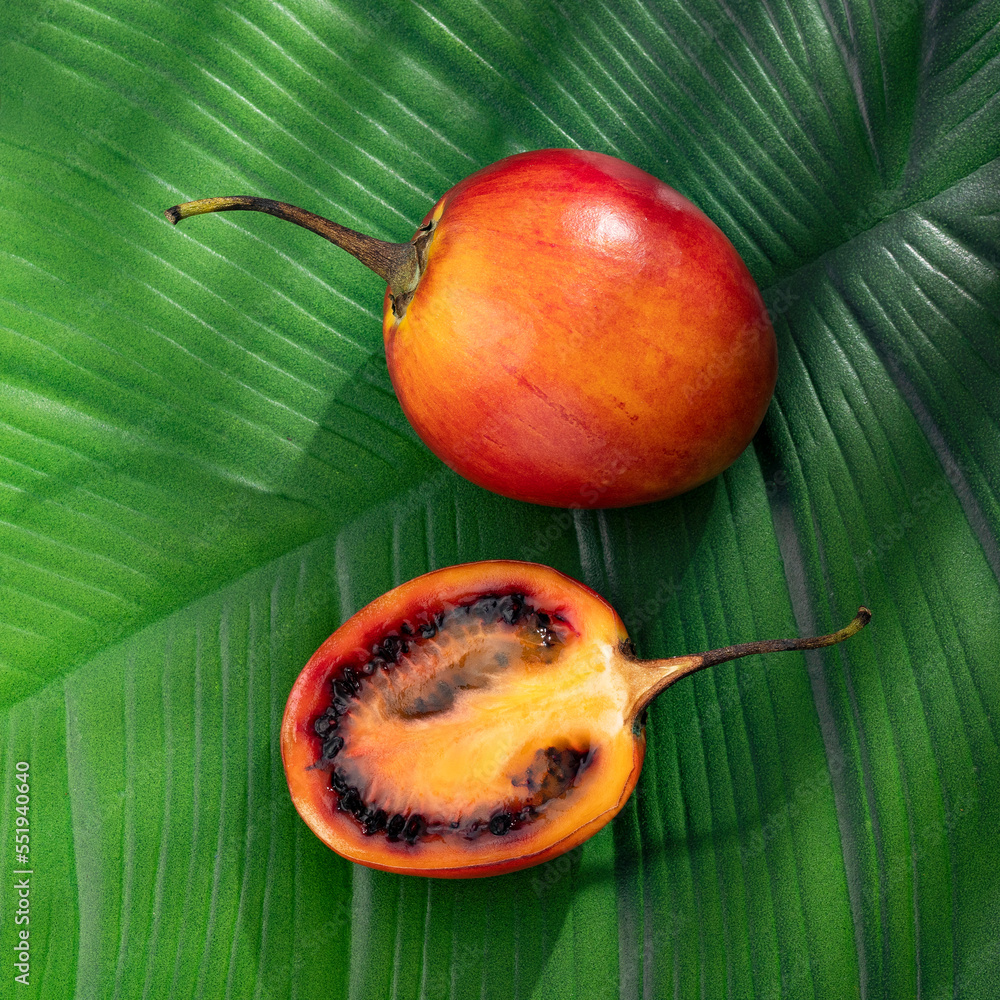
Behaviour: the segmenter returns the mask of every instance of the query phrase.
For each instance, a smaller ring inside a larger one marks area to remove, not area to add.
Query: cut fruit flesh
[[[499,814],[518,816],[531,809],[519,822],[529,822],[554,796],[545,794],[543,774],[572,770],[580,778],[591,760],[593,750],[624,725],[626,691],[611,669],[609,651],[584,646],[573,634],[553,621],[544,643],[537,641],[538,630],[523,625],[483,621],[471,614],[451,614],[434,637],[414,642],[391,671],[380,670],[361,683],[360,691],[339,721],[337,732],[345,744],[336,757],[336,768],[365,802],[392,814],[424,816],[428,834],[469,836]],[[573,781],[555,780],[563,793]],[[541,760],[555,761],[553,767],[540,767]]]

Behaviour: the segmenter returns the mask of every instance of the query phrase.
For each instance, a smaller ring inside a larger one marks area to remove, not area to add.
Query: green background
[[[364,3],[354,0],[288,0],[284,3],[6,0],[0,37],[0,984],[13,981],[15,761],[31,763],[31,985],[16,995],[57,998],[482,997],[995,997],[1000,975],[1000,671],[1000,337],[1000,4],[994,1],[828,0]],[[437,197],[472,170],[521,149],[576,145],[621,156],[677,187],[720,224],[748,263],[774,315],[782,366],[775,398],[755,442],[724,476],[682,498],[631,510],[568,513],[488,496],[444,469],[409,430],[390,387],[381,346],[381,283],[322,240],[265,216],[214,215],[171,228],[160,212],[180,200],[236,192],[282,198],[383,238],[406,239]],[[363,603],[428,568],[492,557],[537,558],[587,582],[616,605],[644,657],[837,628],[867,603],[874,624],[842,648],[725,664],[677,684],[651,709],[648,760],[636,793],[615,822],[563,860],[497,879],[453,883],[375,873],[339,860],[308,832],[289,803],[276,744],[291,681],[319,642]]]

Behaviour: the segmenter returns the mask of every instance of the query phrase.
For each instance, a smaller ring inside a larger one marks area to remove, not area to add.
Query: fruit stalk
[[[826,635],[802,638],[756,641],[732,645],[701,653],[659,660],[635,661],[636,670],[629,672],[633,696],[634,714],[640,713],[663,690],[680,679],[699,670],[731,660],[757,654],[788,651],[802,651],[821,648],[837,644],[853,636],[868,624],[871,618],[871,611],[862,605],[853,620],[842,629]]]
[[[393,297],[399,297],[413,291],[419,279],[420,268],[417,249],[412,242],[392,243],[374,238],[350,229],[316,214],[280,201],[250,196],[223,196],[197,200],[173,206],[165,211],[166,218],[173,224],[194,215],[237,210],[262,212],[295,224],[321,236],[352,255],[386,282]]]

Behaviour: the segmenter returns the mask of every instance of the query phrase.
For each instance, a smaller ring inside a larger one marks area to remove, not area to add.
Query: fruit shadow
[[[341,617],[347,617],[395,585],[433,569],[479,560],[511,559],[545,564],[589,585],[616,608],[642,656],[666,656],[664,636],[678,614],[678,597],[687,590],[689,569],[702,544],[721,485],[715,480],[679,498],[614,511],[541,507],[501,497],[461,478],[436,458],[410,429],[393,393],[383,356],[372,356],[356,378],[341,388],[323,418],[331,426],[348,414],[353,422],[352,434],[371,437],[370,447],[386,450],[389,430],[398,451],[394,459],[404,470],[392,490],[368,489],[368,508],[337,532],[337,574],[341,584]]]
[[[573,978],[582,963],[566,938],[567,920],[577,902],[576,874],[582,865],[583,853],[578,849],[541,866],[509,874],[477,879],[429,879],[354,868],[353,890],[356,897],[374,902],[373,921],[384,922],[393,940],[392,974],[372,963],[372,954],[359,955],[356,950],[361,925],[352,926],[352,983],[361,988],[359,995],[387,995],[385,988],[391,981],[398,995],[434,997],[503,996],[536,996],[548,977]],[[543,989],[546,994],[562,995],[563,991]],[[412,920],[411,913],[420,914],[419,922]]]
[[[444,996],[490,995],[515,996],[566,992],[551,979],[579,980],[583,994],[594,977],[618,976],[615,970],[592,968],[575,943],[577,921],[600,928],[602,940],[617,941],[620,898],[641,895],[643,872],[628,844],[619,847],[615,822],[589,843],[540,866],[488,879],[443,880],[386,874],[351,866],[352,896],[360,901],[350,925],[352,969],[374,996],[395,983],[401,995]],[[691,559],[700,546],[718,485],[711,484],[675,500],[619,511],[566,511],[522,504],[482,491],[438,464],[416,489],[368,510],[337,536],[337,573],[341,617],[351,614],[395,584],[433,568],[479,559],[508,557],[544,562],[591,584],[619,607],[629,628],[647,647],[661,644],[662,620],[677,596]],[[669,573],[664,573],[663,553],[669,553]]]
[[[619,613],[640,655],[648,658],[674,654],[680,651],[666,648],[667,627],[678,617],[678,599],[692,587],[696,593],[697,583],[687,584],[691,566],[704,543],[705,533],[722,488],[718,478],[681,496],[651,504],[612,510],[579,511],[575,513],[575,538],[578,552],[579,578],[603,596]]]

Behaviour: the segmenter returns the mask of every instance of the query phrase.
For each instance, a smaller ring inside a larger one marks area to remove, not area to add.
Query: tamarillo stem
[[[223,196],[197,200],[176,205],[164,211],[166,218],[175,225],[182,220],[195,215],[226,211],[253,211],[262,212],[293,223],[321,236],[352,255],[386,282],[393,296],[401,296],[413,291],[419,278],[418,250],[412,242],[391,243],[357,232],[309,211],[279,201],[251,196]]]
[[[834,633],[814,637],[756,641],[732,645],[701,653],[659,660],[635,661],[635,670],[631,672],[634,710],[638,714],[664,689],[683,677],[702,669],[731,660],[757,654],[788,651],[804,651],[835,645],[853,636],[868,624],[872,616],[870,610],[862,606],[849,624]]]

